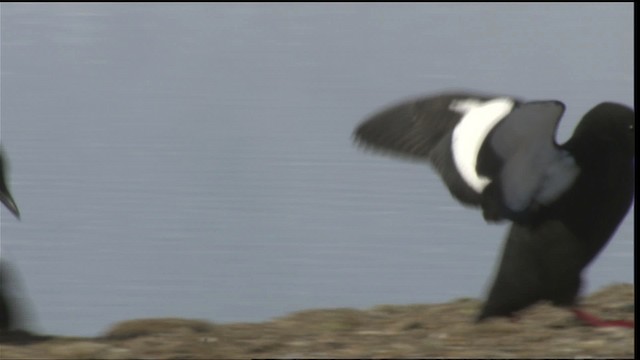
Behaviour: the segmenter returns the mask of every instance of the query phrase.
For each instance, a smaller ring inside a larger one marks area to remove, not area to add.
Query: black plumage
[[[7,331],[14,327],[16,321],[15,317],[16,307],[14,303],[12,303],[9,297],[5,292],[7,286],[10,281],[10,275],[7,266],[4,261],[0,265],[0,332]],[[0,149],[0,200],[15,216],[19,218],[19,211],[8,189],[5,178],[6,172],[6,166],[3,153]]]
[[[541,300],[547,300],[558,306],[574,306],[581,286],[581,273],[607,243],[630,208],[634,194],[635,112],[627,106],[609,102],[599,104],[585,115],[568,141],[560,146],[554,142],[555,132],[565,106],[557,101],[524,102],[513,98],[479,95],[467,92],[444,94],[420,98],[393,106],[366,119],[354,132],[355,142],[369,148],[431,163],[441,176],[453,196],[464,204],[482,207],[486,221],[509,220],[513,222],[506,238],[501,261],[487,299],[478,317],[477,321],[496,316],[509,316]],[[477,139],[482,146],[464,154],[465,144],[456,142],[470,139],[469,135],[457,136],[457,129],[476,126],[487,120],[486,135],[480,131]],[[502,103],[502,112],[473,112],[494,99]],[[475,174],[463,176],[462,158],[474,167]]]

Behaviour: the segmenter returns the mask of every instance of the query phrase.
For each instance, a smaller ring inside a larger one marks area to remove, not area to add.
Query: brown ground
[[[459,299],[444,304],[382,305],[366,310],[332,309],[303,311],[262,323],[215,324],[204,321],[168,318],[131,320],[116,324],[101,337],[93,338],[46,337],[40,338],[10,334],[0,335],[0,359],[28,358],[47,359],[127,359],[131,358],[150,359],[277,358],[355,358],[462,357],[466,358],[527,357],[581,357],[634,358],[634,330],[621,328],[596,328],[583,326],[567,311],[542,304],[523,311],[517,323],[501,318],[477,325],[471,321],[480,305],[479,301],[471,299]],[[634,319],[634,286],[630,284],[611,285],[584,299],[584,309],[608,319]]]

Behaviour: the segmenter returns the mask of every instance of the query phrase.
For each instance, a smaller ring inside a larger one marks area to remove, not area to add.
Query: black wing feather
[[[406,159],[430,162],[433,167],[438,171],[452,195],[464,204],[473,205],[480,205],[481,200],[480,195],[467,185],[455,169],[455,166],[451,151],[451,138],[453,130],[462,118],[462,114],[451,109],[452,102],[465,100],[486,101],[496,97],[489,95],[480,95],[468,92],[453,92],[438,95],[419,98],[397,104],[373,115],[355,129],[354,138],[357,143],[371,149],[402,157]]]

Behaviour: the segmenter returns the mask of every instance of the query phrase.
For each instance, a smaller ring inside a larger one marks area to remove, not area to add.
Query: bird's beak
[[[8,192],[0,191],[0,200],[7,208],[12,213],[19,219],[20,218],[20,214],[18,208],[10,194]]]

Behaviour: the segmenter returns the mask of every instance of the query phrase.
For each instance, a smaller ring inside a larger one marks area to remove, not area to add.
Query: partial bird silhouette
[[[464,92],[451,92],[406,101],[374,114],[357,127],[354,133],[355,142],[368,148],[430,163],[439,173],[453,196],[465,205],[480,207],[487,222],[507,220],[513,222],[506,238],[500,265],[486,300],[476,321],[498,316],[513,316],[516,312],[542,300],[547,300],[558,306],[570,307],[577,317],[590,325],[635,327],[632,321],[605,321],[578,309],[577,298],[581,285],[581,273],[608,242],[627,213],[634,198],[635,117],[633,109],[621,104],[604,102],[587,112],[568,141],[560,146],[555,141],[555,133],[566,106],[555,100],[527,102],[508,96],[496,96]]]
[[[26,344],[48,340],[51,336],[33,334],[28,331],[19,328],[22,324],[25,316],[24,307],[12,298],[9,293],[8,289],[16,285],[17,279],[15,269],[4,259],[0,259],[0,343],[22,344]],[[6,161],[2,149],[0,149],[0,200],[16,218],[20,218],[20,213],[16,204],[8,189],[6,181]]]
[[[17,305],[12,301],[11,297],[7,294],[7,290],[14,277],[9,270],[9,266],[5,259],[0,262],[0,333],[4,333],[14,329],[17,323]],[[17,206],[10,193],[5,179],[6,173],[6,162],[2,151],[0,148],[0,200],[12,214],[19,218],[20,214]]]

